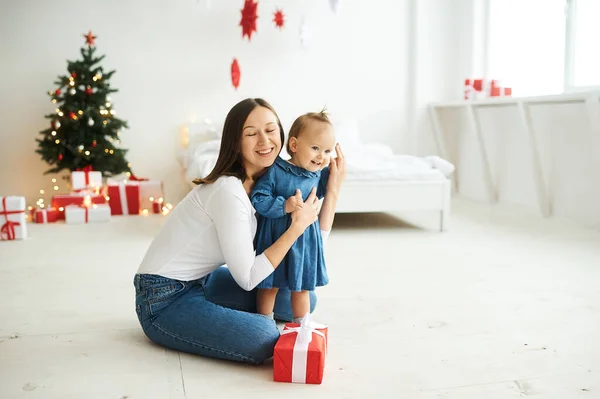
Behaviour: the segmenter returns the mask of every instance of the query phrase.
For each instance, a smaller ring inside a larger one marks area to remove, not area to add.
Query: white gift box
[[[93,204],[89,206],[69,205],[65,207],[65,219],[67,224],[79,224],[110,221],[111,216],[111,212],[109,204]]]
[[[11,196],[1,197],[0,195],[0,238],[4,240],[27,239],[26,210],[26,202],[25,197],[19,196]]]
[[[102,186],[102,173],[99,171],[71,171],[71,184],[72,190],[83,190],[89,187],[98,188]]]
[[[146,181],[139,181],[140,185],[140,195],[141,199],[140,206],[141,209],[147,209],[151,211],[153,207],[153,203],[157,201],[162,197],[164,201],[164,194],[162,181],[158,180],[148,180]]]

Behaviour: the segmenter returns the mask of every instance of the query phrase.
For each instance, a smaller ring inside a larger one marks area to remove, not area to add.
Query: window
[[[569,33],[567,36],[569,39],[567,54],[571,59],[567,61],[566,88],[572,90],[577,88],[581,88],[593,86],[600,86],[600,57],[598,43],[598,38],[600,35],[600,0],[570,0],[568,14]]]
[[[491,79],[499,79],[504,87],[512,87],[514,96],[530,96],[562,93],[564,89],[565,69],[565,35],[566,29],[565,0],[489,0],[488,18],[487,76]],[[587,0],[591,3],[600,2],[600,0]],[[591,39],[587,43],[588,47],[592,45]]]

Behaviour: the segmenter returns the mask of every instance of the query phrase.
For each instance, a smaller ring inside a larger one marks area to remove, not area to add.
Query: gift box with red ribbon
[[[8,196],[4,197],[0,197],[0,240],[8,240],[27,239],[27,229],[25,213],[26,205],[25,197],[19,196]]]
[[[61,220],[65,218],[65,214],[64,210],[66,206],[71,205],[81,205],[104,204],[107,202],[105,196],[100,194],[90,194],[83,192],[68,194],[53,195],[52,197],[51,206],[58,211],[57,215],[57,219]]]
[[[109,199],[109,203],[112,215],[139,215],[140,211],[140,187],[138,182],[126,181],[122,182],[108,181],[107,192]]]
[[[35,222],[35,223],[39,223],[43,224],[56,222],[58,219],[59,213],[58,209],[50,208],[35,208],[31,210],[31,220]]]
[[[162,181],[158,180],[153,180],[146,178],[140,178],[131,173],[129,180],[138,182],[140,187],[140,209],[154,209],[154,204],[157,202],[164,202],[164,192],[163,185]],[[154,212],[159,214],[160,212]],[[160,207],[162,210],[162,205]]]
[[[81,224],[95,222],[100,222],[109,221],[111,217],[111,211],[108,204],[95,204],[88,206],[68,205],[65,209],[65,213],[66,223],[71,224]]]
[[[102,173],[99,171],[93,171],[91,166],[87,166],[87,167],[80,169],[71,172],[71,185],[73,191],[79,191],[84,190],[90,187],[94,188],[98,188],[102,186]]]
[[[300,324],[287,323],[274,349],[273,365],[274,369],[274,380],[280,382],[287,382],[311,384],[321,384],[323,377],[327,348],[327,327],[323,325],[311,322],[308,315],[302,319]]]

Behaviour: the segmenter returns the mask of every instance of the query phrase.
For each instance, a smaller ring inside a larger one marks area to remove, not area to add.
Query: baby
[[[261,253],[275,242],[287,229],[291,223],[290,213],[301,206],[315,186],[318,199],[323,198],[329,175],[329,162],[336,143],[332,125],[327,115],[323,111],[316,113],[307,113],[297,118],[290,129],[287,150],[291,157],[289,162],[278,157],[275,162],[256,183],[251,194],[251,201],[258,215],[258,226],[255,239],[256,253]],[[291,292],[291,300],[292,312],[295,322],[310,311],[309,291],[313,291],[318,286],[326,285],[328,280],[323,251],[323,243],[318,219],[305,230],[304,234],[296,241],[281,263],[270,276],[258,285],[257,309],[258,313],[272,317],[276,294],[279,288],[288,288]]]

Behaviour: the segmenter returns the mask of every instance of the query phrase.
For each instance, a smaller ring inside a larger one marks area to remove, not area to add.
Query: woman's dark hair
[[[242,160],[241,149],[242,132],[245,122],[249,115],[255,108],[259,106],[267,108],[275,114],[280,131],[281,144],[284,142],[284,132],[279,118],[273,107],[266,100],[259,98],[248,98],[239,102],[229,111],[224,124],[219,154],[215,165],[211,172],[204,178],[199,178],[192,180],[196,184],[212,184],[219,178],[223,176],[235,176],[245,182],[246,175]]]

